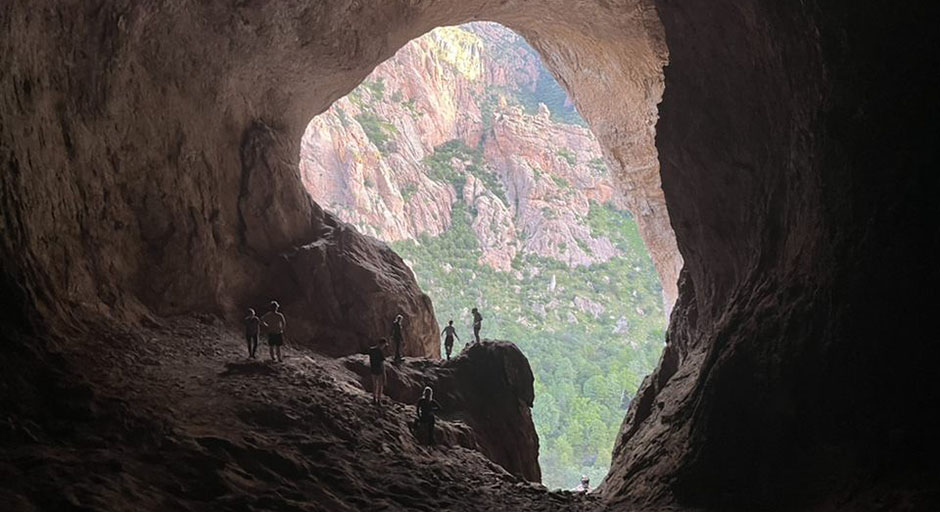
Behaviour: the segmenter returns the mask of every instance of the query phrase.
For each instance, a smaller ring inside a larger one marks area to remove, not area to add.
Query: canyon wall
[[[307,197],[296,165],[305,125],[409,40],[437,26],[484,18],[500,22],[525,36],[568,90],[599,139],[626,192],[658,189],[657,141],[665,197],[639,197],[635,206],[655,260],[668,261],[674,245],[649,233],[667,233],[670,220],[686,266],[663,361],[628,414],[603,493],[608,502],[671,502],[722,509],[837,507],[859,509],[909,504],[926,510],[936,493],[938,384],[931,378],[937,349],[926,315],[938,282],[934,255],[938,253],[935,163],[936,38],[925,1],[904,5],[743,0],[641,1],[360,1],[309,4],[287,2],[5,2],[0,9],[0,166],[2,285],[11,325],[78,326],[91,316],[129,321],[188,310],[233,311],[267,293],[256,284],[280,283],[283,259],[297,248],[327,240],[335,222]],[[378,273],[381,246],[365,239],[360,245],[334,247],[340,257],[359,250],[365,274]],[[666,96],[657,119],[667,39],[670,46]],[[421,301],[405,269],[391,257],[398,278]],[[434,352],[409,344],[412,354]]]
[[[301,173],[306,188],[318,203],[364,233],[389,241],[417,239],[420,235],[439,236],[451,226],[454,204],[462,200],[472,212],[472,226],[483,250],[480,262],[502,271],[509,271],[515,256],[529,254],[553,259],[574,266],[604,262],[620,253],[607,239],[592,236],[586,220],[591,200],[625,209],[629,201],[620,192],[604,160],[602,150],[565,94],[541,63],[538,55],[520,36],[494,23],[474,23],[455,27],[441,27],[407,44],[390,59],[379,65],[362,84],[309,123],[301,145]],[[659,262],[657,268],[671,268],[674,262]],[[670,307],[675,295],[665,298]]]

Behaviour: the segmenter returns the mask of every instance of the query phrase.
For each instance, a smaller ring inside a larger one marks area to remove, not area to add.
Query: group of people
[[[250,308],[244,320],[248,353],[249,358],[255,358],[262,328],[266,331],[271,360],[282,361],[281,348],[285,341],[286,317],[281,313],[279,303],[273,299],[269,304],[269,310],[259,317],[254,309]],[[385,364],[385,351],[389,345],[388,338],[382,338],[368,350],[370,369],[373,386],[373,404],[381,405],[386,383]],[[433,398],[433,391],[431,387],[425,387],[421,398],[416,405],[416,434],[426,433],[428,444],[435,445],[435,414],[441,407]],[[398,314],[392,322],[391,337],[394,344],[394,360],[396,365],[402,363],[404,338],[403,331],[403,315]],[[442,331],[447,361],[450,360],[455,338],[460,339],[453,325],[452,319]],[[475,306],[472,310],[474,342],[479,343],[483,317]]]
[[[453,320],[450,320],[441,333],[444,338],[444,343],[446,358],[449,362],[454,344],[455,336],[458,341],[460,338],[453,326]],[[482,327],[482,323],[483,317],[475,306],[471,311],[473,319],[473,327],[474,339],[476,343],[480,343],[480,331]]]
[[[378,406],[382,404],[387,377],[385,372],[386,350],[389,344],[388,338],[382,338],[368,349],[369,364],[373,387],[373,404]],[[416,405],[416,434],[425,433],[428,445],[435,445],[435,412],[439,410],[440,406],[433,398],[433,389],[425,386],[421,398]],[[394,361],[397,366],[402,360],[402,346],[404,341],[403,330],[403,316],[399,313],[392,322],[391,337],[394,347]],[[450,360],[455,338],[460,339],[451,319],[441,333],[444,338],[446,358]],[[476,307],[472,308],[474,342],[479,343],[483,317]]]
[[[273,300],[269,304],[269,310],[260,317],[256,316],[256,311],[252,308],[248,308],[248,315],[245,319],[246,336],[249,358],[255,358],[262,326],[266,330],[271,360],[282,361],[281,348],[284,342],[284,332],[286,325],[286,318],[280,311],[280,304]]]

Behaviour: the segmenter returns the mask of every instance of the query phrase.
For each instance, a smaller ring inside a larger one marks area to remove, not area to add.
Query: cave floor
[[[147,329],[92,337],[68,344],[64,356],[69,368],[81,368],[80,377],[69,371],[48,384],[56,398],[50,410],[33,418],[7,418],[0,446],[0,508],[7,510],[396,510],[508,510],[581,511],[602,509],[598,498],[551,491],[510,475],[475,451],[457,447],[427,447],[417,444],[407,426],[414,408],[393,401],[381,409],[374,407],[356,376],[337,361],[301,349],[285,347],[284,363],[267,362],[267,345],[259,346],[259,360],[248,360],[242,338],[212,317],[171,319]]]

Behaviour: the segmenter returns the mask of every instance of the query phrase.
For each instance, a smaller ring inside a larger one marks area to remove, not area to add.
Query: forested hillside
[[[308,191],[317,201],[362,231],[388,241],[413,269],[422,288],[431,296],[440,326],[452,318],[463,341],[470,339],[470,307],[479,307],[485,317],[483,337],[514,341],[528,356],[536,377],[536,399],[533,413],[540,439],[543,480],[549,487],[573,487],[585,473],[597,484],[608,469],[613,444],[626,408],[643,377],[653,369],[663,347],[665,318],[659,278],[605,163],[600,147],[567,97],[523,39],[499,25],[478,23],[437,29],[407,45],[355,90],[310,123],[302,145],[301,168]]]

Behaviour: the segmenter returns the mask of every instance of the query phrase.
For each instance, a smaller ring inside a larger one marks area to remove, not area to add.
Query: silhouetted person
[[[386,381],[385,366],[384,367],[385,357],[384,350],[388,345],[388,339],[382,338],[377,344],[370,347],[368,353],[373,386],[373,404],[380,406]]]
[[[444,329],[441,334],[445,337],[444,343],[446,355],[446,358],[449,362],[454,343],[454,339],[455,335],[459,341],[459,335],[457,335],[454,327],[453,326],[453,320],[450,320],[448,324]]]
[[[428,445],[435,445],[434,433],[435,427],[435,417],[434,413],[440,409],[440,405],[433,399],[433,390],[429,387],[425,387],[422,398],[418,401],[416,409],[417,416],[416,423],[418,434],[424,427],[428,434]]]
[[[480,332],[482,325],[483,316],[481,315],[476,307],[471,310],[473,317],[473,331],[476,343],[480,343]]]
[[[259,339],[260,329],[263,322],[256,314],[255,310],[249,307],[248,312],[248,316],[244,319],[246,331],[246,339],[248,347],[249,358],[255,358],[256,351]]]
[[[590,484],[589,479],[586,475],[582,475],[581,482],[578,486],[573,489],[574,492],[586,493],[590,491]]]
[[[393,322],[392,329],[392,339],[395,346],[395,352],[394,361],[396,365],[400,364],[402,360],[402,347],[403,341],[402,324],[403,316],[399,313]]]
[[[277,361],[282,361],[281,350],[281,346],[284,342],[284,330],[286,326],[286,320],[284,316],[280,311],[280,305],[275,301],[271,301],[270,305],[270,309],[261,319],[268,329],[267,337],[271,359]]]

